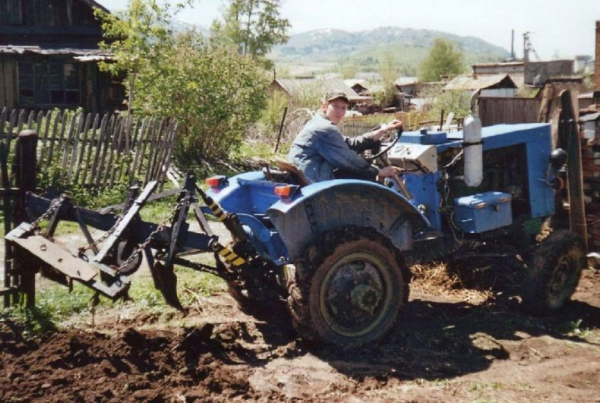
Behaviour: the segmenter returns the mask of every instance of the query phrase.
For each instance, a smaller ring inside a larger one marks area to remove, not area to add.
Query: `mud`
[[[600,271],[587,270],[571,303],[559,314],[549,317],[531,317],[520,312],[518,297],[513,297],[510,288],[494,290],[493,302],[477,304],[449,295],[413,291],[411,298],[390,338],[382,343],[351,352],[317,345],[310,345],[298,340],[284,312],[270,311],[256,317],[241,313],[226,294],[207,300],[205,308],[193,311],[178,325],[134,309],[112,308],[99,313],[93,326],[84,320],[75,320],[67,327],[45,337],[27,338],[21,327],[8,320],[0,322],[0,401],[171,402],[217,401],[331,401],[354,402],[394,401],[526,401],[587,402],[600,401]]]

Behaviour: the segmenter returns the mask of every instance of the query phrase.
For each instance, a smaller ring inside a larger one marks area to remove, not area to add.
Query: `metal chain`
[[[43,220],[47,220],[59,209],[60,209],[63,204],[67,198],[66,194],[61,194],[58,200],[52,202],[47,210],[33,222],[32,221],[31,226],[32,230],[41,230],[40,224]]]
[[[96,240],[93,242],[79,248],[79,253],[83,253],[88,250],[92,249],[104,241],[116,230],[118,226],[124,218],[125,214],[119,216],[114,225],[100,237]]]
[[[162,231],[169,222],[174,220],[178,211],[179,207],[188,207],[190,204],[190,197],[185,197],[179,202],[178,202],[173,211],[173,212],[168,215],[163,216],[163,220],[159,224],[155,230],[151,232],[144,242],[138,245],[138,246],[131,254],[126,261],[117,268],[117,272],[120,272],[133,262],[138,254],[147,247],[152,240],[153,236]]]

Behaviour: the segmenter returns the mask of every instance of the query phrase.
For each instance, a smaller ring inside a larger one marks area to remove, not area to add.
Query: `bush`
[[[148,65],[141,72],[136,83],[136,96],[134,104],[139,112],[147,114],[160,114],[178,119],[179,137],[174,152],[175,162],[183,169],[197,164],[201,159],[220,158],[226,156],[230,150],[239,146],[242,140],[243,132],[246,125],[257,120],[265,103],[266,78],[261,68],[252,59],[240,56],[229,47],[214,47],[203,41],[193,32],[178,37],[171,48],[165,51],[161,63]]]

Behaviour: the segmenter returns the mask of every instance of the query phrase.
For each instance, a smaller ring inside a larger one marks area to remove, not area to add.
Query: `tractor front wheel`
[[[321,340],[345,347],[354,347],[378,340],[387,334],[395,323],[399,312],[408,298],[408,269],[403,262],[401,254],[387,238],[370,228],[348,227],[328,232],[307,250],[305,260],[296,264],[296,270],[288,280],[288,304],[295,327],[304,338],[310,340]]]
[[[558,230],[551,233],[538,247],[526,272],[522,290],[522,303],[524,311],[534,314],[547,314],[557,311],[569,300],[578,285],[582,270],[587,264],[583,240],[576,234],[567,230]]]

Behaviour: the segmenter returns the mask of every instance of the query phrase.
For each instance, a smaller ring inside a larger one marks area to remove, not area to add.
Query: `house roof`
[[[517,88],[517,86],[508,74],[496,74],[494,75],[485,75],[476,77],[470,76],[458,76],[453,79],[443,88],[445,91],[452,90],[474,91],[479,89],[502,88]]]
[[[0,48],[0,54],[26,54],[28,53],[44,55],[63,55],[86,56],[103,56],[107,57],[111,54],[105,50],[95,49],[65,48],[56,48],[54,49],[42,48],[38,46],[25,46],[3,45]]]
[[[91,7],[96,7],[107,13],[110,13],[110,11],[105,7],[96,1],[92,0],[82,0],[83,2],[87,4]]]
[[[516,61],[518,62],[512,62],[492,63],[476,63],[471,66],[473,67],[519,67],[524,65],[524,62],[520,61]]]
[[[293,97],[304,94],[308,94],[315,92],[320,97],[326,92],[330,91],[339,92],[344,92],[350,101],[357,101],[366,99],[358,94],[348,86],[340,79],[333,78],[335,79],[277,79],[273,80],[272,85],[276,83],[289,95]]]
[[[343,80],[343,81],[347,86],[352,88],[353,87],[357,84],[366,89],[369,87],[367,87],[368,83],[367,80],[361,79],[345,79],[347,80]]]
[[[418,77],[401,77],[396,80],[395,80],[394,84],[397,86],[405,86],[414,85],[418,83]]]

